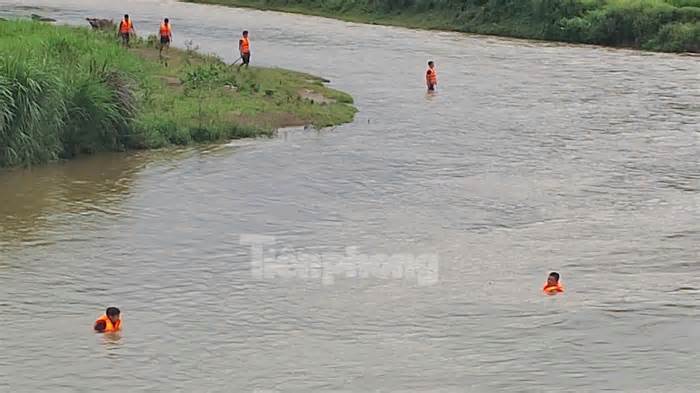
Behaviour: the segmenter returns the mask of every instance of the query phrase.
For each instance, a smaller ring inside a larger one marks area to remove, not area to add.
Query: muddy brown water
[[[188,149],[101,155],[34,169],[0,171],[0,392],[268,392],[600,392],[694,392],[700,390],[700,283],[700,60],[696,57],[541,43],[353,24],[319,18],[163,1],[0,0],[0,15],[34,13],[86,26],[85,17],[115,18],[130,12],[138,33],[157,31],[160,16],[171,17],[177,46],[192,44],[232,61],[238,32],[250,29],[254,64],[289,68],[321,75],[354,97],[360,110],[356,122],[327,131],[289,130],[272,139]],[[90,325],[106,305],[118,305],[124,311],[125,329],[119,338],[92,334]],[[568,293],[552,298],[538,292],[548,270],[559,270]],[[437,61],[440,92],[427,98],[422,87],[426,59]],[[241,235],[271,236],[261,261]],[[438,258],[419,266],[420,255]]]

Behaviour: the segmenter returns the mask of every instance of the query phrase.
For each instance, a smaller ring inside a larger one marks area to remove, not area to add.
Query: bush
[[[559,24],[561,31],[560,39],[563,41],[572,42],[581,42],[586,43],[590,42],[590,32],[592,24],[590,20],[580,17],[575,17],[573,18],[565,18],[560,20]]]
[[[676,7],[700,7],[700,0],[671,0],[668,2]]]
[[[676,20],[683,22],[692,23],[700,21],[700,6],[687,6],[689,7],[678,8],[676,11],[677,17],[676,15]]]
[[[665,25],[660,31],[655,39],[648,46],[665,51],[687,51],[700,52],[700,22],[694,23],[677,23]]]

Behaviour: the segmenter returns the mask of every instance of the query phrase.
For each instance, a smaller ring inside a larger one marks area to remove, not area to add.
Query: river
[[[189,41],[232,62],[239,31],[250,29],[254,65],[277,66],[322,75],[355,97],[360,112],[354,123],[328,130],[283,130],[277,138],[184,149],[101,155],[32,169],[0,171],[0,392],[539,392],[695,392],[700,390],[700,60],[696,57],[533,42],[355,24],[311,17],[163,1],[0,0],[0,14],[35,13],[86,26],[85,17],[132,15],[138,33],[155,31],[162,15],[171,18],[177,46]],[[109,304],[122,308],[125,329],[118,338],[93,334],[90,324]],[[441,86],[437,95],[425,96],[422,76],[428,58],[436,60]],[[550,270],[560,271],[567,293],[554,297],[542,296],[540,289]],[[261,257],[250,236],[268,236]]]

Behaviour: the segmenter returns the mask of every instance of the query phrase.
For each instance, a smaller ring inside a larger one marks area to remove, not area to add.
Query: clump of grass
[[[325,126],[351,121],[355,112],[348,97],[317,83],[313,78],[280,70],[253,69],[236,72],[216,57],[201,55],[191,49],[184,51],[171,49],[167,68],[160,63],[153,37],[135,40],[133,49],[127,50],[119,46],[113,34],[25,21],[0,21],[0,124],[0,166],[30,165],[79,154],[139,148],[155,148],[169,145],[207,142],[235,138],[271,135],[276,128],[287,125],[310,124]],[[333,105],[313,104],[299,100],[298,89],[317,89],[326,96],[344,98]]]
[[[66,115],[66,103],[62,98],[63,86],[49,65],[33,62],[27,59],[3,57],[0,60],[0,100],[2,104],[0,110],[0,162],[9,165],[40,162],[57,158],[60,152],[60,134]]]

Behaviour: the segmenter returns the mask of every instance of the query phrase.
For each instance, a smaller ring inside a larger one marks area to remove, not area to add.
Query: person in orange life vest
[[[560,277],[559,273],[555,272],[551,272],[548,277],[546,284],[543,287],[543,292],[548,295],[554,295],[558,293],[563,293],[564,289],[563,285],[559,281]]]
[[[428,64],[428,68],[426,72],[426,83],[428,91],[435,91],[437,86],[437,73],[435,67],[435,65],[433,61],[429,61]]]
[[[160,45],[159,46],[159,56],[162,60],[162,53],[164,49],[168,50],[172,39],[172,30],[171,25],[168,18],[165,18],[161,24],[159,30]]]
[[[111,333],[120,331],[121,327],[120,310],[115,307],[109,307],[106,309],[106,313],[96,320],[94,324],[94,331],[101,333]]]
[[[239,66],[239,70],[244,64],[248,68],[250,60],[250,44],[248,36],[248,31],[242,31],[242,37],[239,41],[239,47],[240,57],[242,62]]]
[[[122,42],[125,46],[129,46],[130,35],[135,33],[134,26],[133,28],[133,23],[130,18],[128,14],[125,14],[123,19],[120,23],[118,29],[118,35],[122,38]]]

